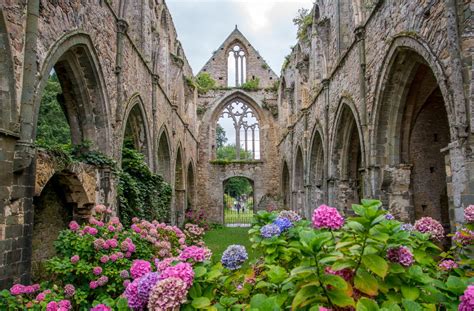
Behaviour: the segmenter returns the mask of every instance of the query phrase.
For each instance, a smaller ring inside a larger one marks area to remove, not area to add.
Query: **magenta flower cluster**
[[[49,302],[46,307],[46,311],[64,311],[71,310],[72,308],[71,302],[68,300],[62,300],[58,302],[54,301]]]
[[[428,233],[432,239],[437,241],[441,241],[444,237],[445,236],[444,229],[440,222],[430,217],[423,217],[416,221],[414,225],[414,229],[422,233]]]
[[[13,295],[30,294],[37,292],[38,290],[39,292],[40,286],[39,284],[27,285],[18,284],[14,284],[10,289],[10,293]]]
[[[68,284],[64,286],[64,293],[66,297],[70,297],[74,296],[75,292],[75,288],[74,285],[70,284]]]
[[[185,248],[181,253],[178,258],[179,260],[186,261],[190,259],[195,262],[203,262],[210,259],[212,255],[211,251],[207,248],[203,247],[200,247],[193,245]]]
[[[182,279],[174,277],[170,277],[162,280],[158,282],[154,288],[152,289],[148,303],[148,310],[178,310],[179,306],[185,302],[188,291],[188,287],[186,283]]]
[[[438,266],[441,270],[448,271],[453,269],[458,268],[458,264],[454,261],[449,259],[448,259],[441,261],[438,265]]]
[[[454,242],[460,245],[465,246],[472,244],[474,241],[474,231],[470,230],[467,228],[462,228],[455,232],[455,233],[452,238]]]
[[[112,311],[112,308],[109,307],[103,304],[99,304],[90,309],[90,311]]]
[[[178,278],[182,280],[187,286],[189,289],[192,285],[194,277],[194,272],[192,267],[191,264],[187,263],[179,263],[177,264],[169,267],[164,270],[160,275],[160,280],[166,279],[169,278]]]
[[[130,273],[133,279],[136,279],[150,272],[151,272],[152,268],[151,267],[151,263],[145,260],[134,260],[130,269]]]
[[[464,217],[467,223],[474,223],[474,205],[469,205],[464,211]]]
[[[469,285],[464,292],[464,293],[460,298],[460,303],[458,307],[458,311],[470,311],[474,310],[474,285]]]
[[[412,252],[411,252],[409,248],[405,246],[399,246],[401,247],[393,248],[389,248],[387,251],[387,259],[391,261],[392,262],[401,264],[403,266],[408,267],[412,265],[414,261]]]
[[[344,224],[344,218],[340,214],[336,208],[330,207],[326,205],[322,205],[315,209],[312,216],[312,222],[314,227],[318,229],[324,229],[337,230],[341,228]]]

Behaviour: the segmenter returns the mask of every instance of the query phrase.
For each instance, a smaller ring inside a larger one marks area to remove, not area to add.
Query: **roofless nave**
[[[471,150],[474,137],[472,62],[473,37],[468,2],[453,1],[380,1],[316,1],[299,41],[290,54],[279,77],[268,66],[252,44],[236,28],[201,69],[216,81],[218,86],[201,95],[187,80],[193,76],[164,0],[144,1],[113,0],[109,1],[46,1],[27,1],[3,1],[0,7],[0,248],[0,286],[4,287],[14,280],[26,282],[29,277],[34,236],[48,242],[55,239],[40,229],[61,225],[67,222],[38,225],[35,221],[43,213],[38,203],[51,182],[56,183],[62,206],[72,209],[74,219],[85,219],[94,203],[104,202],[115,209],[117,184],[109,170],[78,163],[61,168],[51,157],[35,149],[39,105],[49,76],[54,68],[61,85],[64,110],[70,127],[73,145],[89,140],[97,150],[120,162],[124,135],[131,137],[135,148],[143,153],[151,170],[159,173],[172,185],[171,222],[182,223],[186,209],[202,209],[213,222],[223,222],[223,183],[233,176],[244,176],[253,182],[255,209],[272,204],[288,207],[308,215],[316,205],[325,202],[343,210],[363,197],[380,198],[397,217],[407,220],[429,215],[439,220],[448,228],[462,221],[462,209],[474,201],[474,164]],[[227,163],[216,161],[216,125],[224,110],[237,104],[245,108],[255,121],[237,129],[258,128],[258,140],[240,136],[241,148],[258,156]],[[241,85],[256,78],[260,81],[257,90],[245,91]]]

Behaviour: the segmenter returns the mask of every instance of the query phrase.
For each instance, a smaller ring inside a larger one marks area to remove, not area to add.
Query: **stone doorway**
[[[223,198],[223,205],[224,225],[230,227],[249,227],[252,221],[255,209],[255,199],[254,182],[250,179],[245,177],[237,176],[229,178],[223,182],[223,187],[224,191]]]

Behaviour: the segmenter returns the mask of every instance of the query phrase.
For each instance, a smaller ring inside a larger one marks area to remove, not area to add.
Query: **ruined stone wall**
[[[470,15],[466,4],[454,5],[453,1],[433,3],[429,1],[400,1],[395,5],[385,1],[375,1],[364,7],[354,7],[340,11],[339,5],[346,5],[345,1],[334,1],[323,3],[317,0],[313,12],[313,25],[308,39],[300,41],[289,57],[290,61],[283,72],[279,92],[291,91],[295,104],[303,97],[302,90],[305,86],[310,92],[310,108],[302,106],[292,111],[285,96],[279,96],[279,124],[285,127],[279,147],[281,161],[288,161],[289,167],[293,165],[296,146],[302,145],[308,159],[311,152],[310,143],[316,126],[322,129],[325,158],[324,172],[326,200],[331,204],[339,205],[347,190],[347,182],[341,174],[348,162],[336,152],[338,134],[346,127],[338,119],[343,107],[350,107],[359,132],[363,167],[359,169],[364,195],[382,199],[388,207],[398,211],[402,218],[407,216],[413,208],[413,185],[410,180],[412,174],[405,164],[391,165],[397,145],[393,145],[393,135],[399,135],[394,127],[396,112],[380,113],[398,107],[395,103],[403,102],[403,86],[410,77],[409,70],[396,77],[393,67],[410,68],[410,60],[420,58],[419,62],[428,65],[435,77],[442,94],[449,121],[450,144],[444,143],[449,160],[447,172],[449,176],[447,180],[451,225],[462,220],[462,208],[474,202],[469,194],[473,189],[467,181],[472,175],[471,161],[466,151],[471,134],[467,133],[466,107],[472,107],[471,101],[466,101],[472,94],[472,33],[472,29],[465,26]],[[307,65],[310,69],[308,81],[304,81],[300,63],[309,44],[311,46]],[[350,27],[348,44],[341,49],[338,40],[341,35],[341,21]],[[310,162],[305,161],[306,189],[311,189],[314,183],[309,174]],[[388,80],[397,77],[392,86],[401,88],[389,94],[383,92],[392,87]],[[404,51],[411,53],[404,59],[398,58],[395,65],[393,59]],[[314,208],[311,196],[307,195],[307,211]],[[343,16],[339,14],[355,14],[359,16]],[[291,86],[302,85],[299,91]],[[430,183],[429,178],[425,178],[423,183]],[[289,171],[294,175],[294,168]],[[391,184],[387,189],[385,183]]]
[[[244,49],[246,57],[246,81],[256,78],[260,79],[259,88],[271,88],[279,78],[273,71],[254,47],[242,34],[237,28],[228,36],[228,37],[218,49],[214,52],[212,56],[200,71],[209,73],[216,82],[219,87],[228,87],[228,56],[230,50],[237,44],[241,46]]]
[[[166,127],[169,134],[170,172],[174,172],[177,152],[180,145],[185,179],[190,164],[197,161],[196,91],[187,87],[185,78],[193,75],[177,36],[169,11],[163,1],[135,2],[117,0],[111,1],[89,0],[85,6],[81,1],[36,1],[5,1],[0,6],[0,44],[1,48],[0,66],[2,73],[0,80],[0,191],[0,249],[4,255],[0,258],[0,287],[6,287],[13,282],[28,282],[30,273],[32,239],[34,220],[35,181],[42,176],[36,169],[36,153],[33,143],[35,138],[37,115],[44,86],[53,66],[57,65],[61,77],[65,78],[63,87],[70,95],[67,107],[77,111],[77,121],[70,126],[79,139],[90,139],[96,148],[120,162],[121,149],[128,113],[138,104],[146,131],[146,149],[150,168],[154,170],[158,167],[157,150],[158,132]],[[93,203],[106,203],[115,208],[115,181],[105,172],[97,172],[97,184],[94,188]],[[83,204],[76,199],[72,198],[72,204]],[[79,185],[84,185],[85,180],[78,180]],[[174,173],[170,181],[174,186]]]

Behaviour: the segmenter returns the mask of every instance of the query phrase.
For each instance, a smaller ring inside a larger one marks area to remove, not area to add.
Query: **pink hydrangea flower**
[[[322,205],[315,209],[312,216],[312,222],[314,227],[320,229],[325,229],[336,230],[342,227],[344,223],[344,219],[337,210],[336,208],[330,207],[326,205]]]
[[[102,214],[100,213],[105,213],[107,211],[107,207],[105,205],[99,204],[95,206],[94,211],[97,213]]]
[[[111,217],[110,222],[112,224],[116,224],[114,225],[120,224],[120,219],[118,217],[114,216],[115,217]]]
[[[436,220],[430,217],[423,217],[416,221],[414,225],[414,229],[422,233],[426,233],[430,234],[431,238],[435,240],[439,241],[443,239],[445,235],[443,226]]]
[[[145,307],[147,302],[142,300],[138,294],[138,287],[140,279],[138,278],[133,281],[133,282],[129,283],[125,290],[124,295],[126,298],[128,302],[128,306],[133,310],[141,310]]]
[[[42,301],[46,298],[46,294],[43,292],[41,293],[39,293],[36,297],[35,299],[40,302]]]
[[[103,271],[101,267],[97,266],[93,268],[93,274],[97,276],[103,273],[101,272]]]
[[[412,265],[414,261],[412,252],[405,246],[401,246],[397,248],[389,248],[387,251],[387,259],[388,259],[392,262],[400,263],[403,266],[407,267]]]
[[[109,257],[110,261],[114,262],[118,259],[118,255],[114,254],[113,254]]]
[[[69,224],[69,229],[72,231],[76,231],[80,228],[79,224],[75,221],[71,221]]]
[[[96,289],[99,285],[97,281],[92,281],[89,283],[89,287],[92,289]]]
[[[90,309],[90,311],[111,311],[113,310],[109,307],[103,304],[99,304]]]
[[[155,265],[157,269],[159,272],[163,272],[166,268],[170,267],[173,262],[178,260],[178,259],[173,257],[169,257],[162,260],[155,259]]]
[[[100,250],[103,249],[105,244],[105,240],[101,238],[94,240],[93,245],[94,243],[94,247],[96,250]]]
[[[100,259],[100,262],[105,264],[106,263],[109,261],[109,257],[107,255],[103,255]]]
[[[474,205],[469,205],[464,211],[464,216],[467,223],[473,223],[474,221]]]
[[[465,246],[470,244],[474,242],[474,231],[470,230],[467,228],[462,228],[455,232],[455,233],[453,237],[452,236],[453,241],[460,245]]]
[[[464,292],[464,293],[460,298],[460,303],[458,307],[458,311],[470,311],[474,310],[474,285],[469,285]]]
[[[113,225],[109,225],[107,228],[110,232],[114,232],[115,231],[115,227]]]
[[[202,262],[211,258],[212,254],[210,250],[206,248],[204,248],[198,247],[193,245],[193,246],[186,247],[181,253],[178,258],[181,260],[185,261],[189,259],[190,259],[196,262]]]
[[[64,289],[64,293],[66,297],[70,297],[74,296],[75,292],[75,288],[72,284],[69,284],[65,285]]]
[[[181,279],[182,280],[187,284],[188,288],[192,286],[194,276],[194,272],[191,265],[188,263],[178,263],[177,265],[166,268],[160,275],[160,280],[161,280],[172,277]]]
[[[107,276],[101,276],[97,281],[97,282],[99,286],[103,286],[108,283],[108,279],[109,280]]]
[[[180,278],[171,277],[160,281],[154,286],[150,294],[148,302],[148,310],[178,310],[181,304],[185,303],[188,290],[187,284]]]
[[[76,264],[80,259],[80,256],[79,255],[75,255],[71,257],[70,260],[72,264]]]
[[[145,260],[134,260],[130,269],[130,273],[133,279],[139,278],[140,277],[147,273],[151,272],[151,263]]]
[[[10,293],[13,295],[19,295],[24,293],[24,290],[25,286],[21,284],[14,284],[10,289]]]
[[[455,268],[458,268],[458,264],[455,261],[451,260],[447,259],[449,260],[443,260],[443,261],[439,263],[438,267],[442,270],[447,271],[451,270]]]

